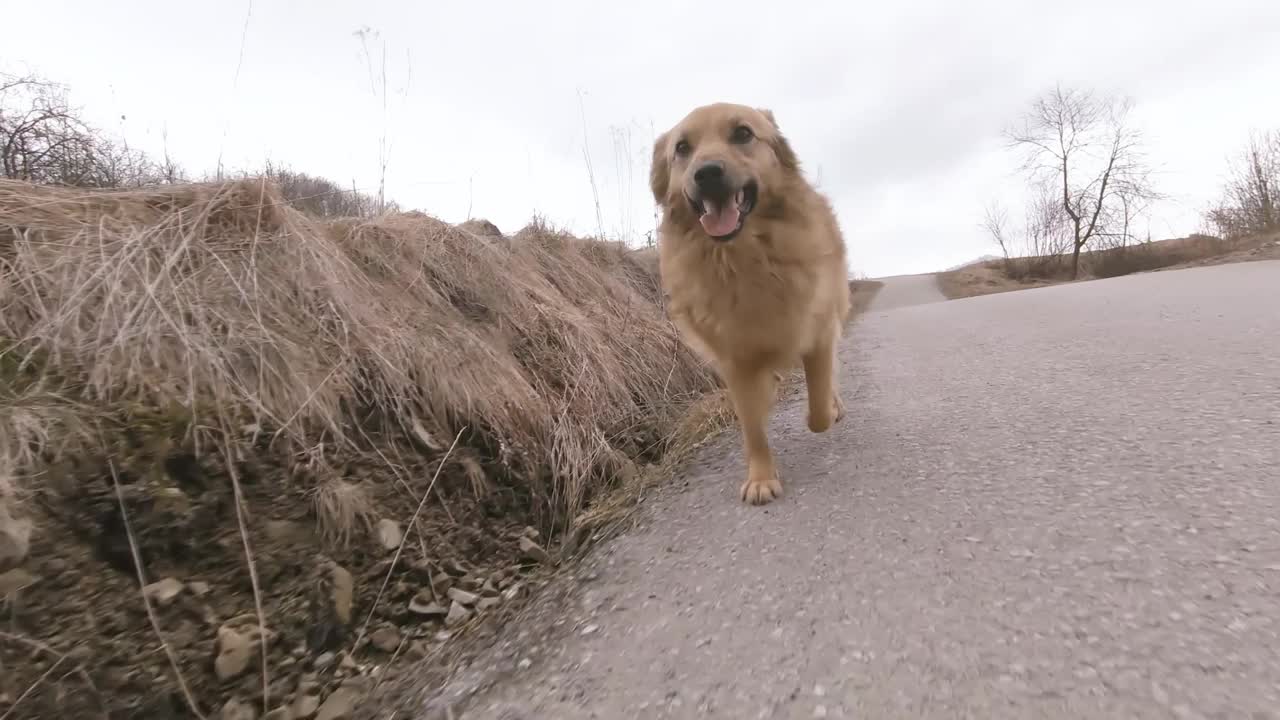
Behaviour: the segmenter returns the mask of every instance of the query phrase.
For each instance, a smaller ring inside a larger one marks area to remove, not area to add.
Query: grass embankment
[[[353,702],[389,668],[432,656],[498,607],[514,606],[538,581],[538,569],[625,510],[635,490],[663,477],[704,439],[732,422],[732,411],[711,374],[681,343],[664,314],[654,258],[613,243],[574,238],[537,224],[506,237],[487,223],[446,224],[421,213],[396,213],[373,219],[318,220],[290,207],[271,184],[247,180],[134,191],[82,191],[0,181],[0,601],[7,624],[0,636],[0,711],[23,717],[211,717],[240,708],[311,710]],[[856,306],[869,300],[873,284],[850,283]]]
[[[1199,235],[1081,253],[1079,281],[1113,277],[1136,273],[1227,263],[1280,258],[1280,233],[1271,233],[1231,240]],[[939,284],[946,297],[953,299],[1039,287],[1070,282],[1070,258],[1065,256],[1038,256],[983,261],[938,274]]]

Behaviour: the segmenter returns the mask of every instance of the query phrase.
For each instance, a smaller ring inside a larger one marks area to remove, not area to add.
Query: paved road
[[[873,298],[869,310],[880,311],[935,302],[941,302],[947,300],[938,287],[936,276],[931,274],[890,277],[878,279],[884,284]]]
[[[742,462],[733,435],[708,450],[683,485],[652,498],[641,527],[598,548],[572,584],[548,595],[540,612],[566,621],[547,636],[531,620],[449,689],[452,694],[478,690],[459,716],[465,719],[692,718],[1280,718],[1280,262],[1261,262],[1137,276],[868,313],[848,336],[844,350],[849,416],[826,436],[807,433],[801,397],[781,405],[771,427],[789,493],[763,510],[738,501]]]

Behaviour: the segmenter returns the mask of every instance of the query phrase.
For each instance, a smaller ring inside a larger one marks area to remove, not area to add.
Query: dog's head
[[[697,221],[706,235],[716,241],[728,241],[737,235],[749,221],[753,212],[781,201],[785,185],[799,174],[798,162],[770,111],[736,104],[718,103],[696,108],[679,123],[656,139],[649,183],[656,202],[683,224]]]

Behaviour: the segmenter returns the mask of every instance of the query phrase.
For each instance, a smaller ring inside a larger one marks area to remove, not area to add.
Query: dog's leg
[[[808,428],[815,433],[823,433],[844,417],[844,409],[838,388],[838,359],[835,346],[835,338],[830,338],[823,341],[803,358],[809,407],[808,412]]]
[[[782,485],[777,475],[774,459],[770,450],[766,431],[769,414],[774,403],[777,383],[774,371],[766,368],[744,368],[735,366],[727,368],[726,379],[741,427],[747,458],[747,477],[740,490],[742,500],[753,505],[763,505],[782,495]]]

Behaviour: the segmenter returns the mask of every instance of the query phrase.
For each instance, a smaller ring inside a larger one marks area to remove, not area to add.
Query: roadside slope
[[[549,617],[577,613],[551,634],[519,631],[410,717],[432,718],[447,704],[462,718],[651,718],[976,717],[1001,718],[1269,716],[1280,704],[1280,489],[1280,314],[1280,262],[1261,262],[1146,275],[868,313],[845,340],[848,418],[825,436],[806,432],[802,397],[789,400],[776,413],[771,435],[789,486],[785,498],[762,509],[741,505],[736,494],[742,464],[731,432],[706,451],[683,484],[654,498],[640,528],[598,547],[579,572],[541,602]]]

